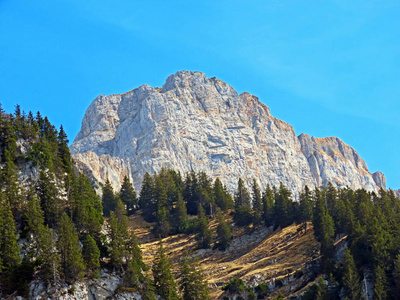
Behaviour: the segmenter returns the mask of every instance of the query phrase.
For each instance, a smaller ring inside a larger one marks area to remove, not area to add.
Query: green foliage
[[[142,212],[143,216],[146,221],[151,222],[155,221],[156,218],[157,204],[155,196],[155,190],[154,181],[150,174],[146,172],[146,173],[143,180],[140,195],[139,205],[142,210]]]
[[[115,212],[111,212],[111,215],[109,219],[110,235],[109,233],[110,241],[110,253],[111,263],[116,269],[121,269],[123,265],[123,258],[127,256],[126,242],[129,236],[128,235],[127,224],[128,220],[126,215],[126,211],[122,202],[118,199]]]
[[[268,285],[265,283],[260,283],[255,289],[255,290],[258,295],[258,299],[264,299],[269,295],[270,291]]]
[[[186,205],[181,194],[179,194],[177,203],[174,212],[174,217],[172,221],[172,224],[176,233],[186,233],[189,227],[189,222],[187,212]]]
[[[361,283],[360,278],[357,271],[353,256],[348,248],[346,248],[345,251],[343,265],[344,273],[342,279],[344,287],[346,294],[346,299],[351,300],[356,300],[361,299]]]
[[[58,228],[58,233],[59,237],[57,245],[60,253],[62,273],[64,279],[68,282],[73,282],[82,278],[83,276],[83,271],[85,270],[85,266],[79,246],[78,234],[75,229],[74,223],[70,219],[64,212],[61,217],[60,222]]]
[[[209,287],[206,279],[201,268],[199,262],[192,258],[188,258],[187,254],[180,260],[180,271],[179,288],[182,293],[183,300],[211,300]]]
[[[238,278],[233,278],[235,279],[231,279],[226,285],[222,287],[222,290],[227,292],[231,294],[236,294],[247,290],[247,288],[242,279]]]
[[[225,222],[224,218],[220,209],[218,207],[217,213],[217,217],[218,221],[217,230],[218,246],[220,250],[225,250],[229,245],[231,241],[232,237],[231,231],[229,225]]]
[[[8,274],[12,273],[13,268],[19,265],[21,261],[20,256],[20,250],[18,242],[18,236],[16,230],[15,223],[8,200],[6,202],[0,190],[0,255],[2,264],[1,265],[0,274]]]
[[[212,234],[209,228],[209,225],[203,208],[201,204],[200,203],[198,210],[199,213],[197,221],[197,231],[198,233],[196,237],[199,243],[199,247],[202,248],[208,248],[211,246],[212,240]]]
[[[172,268],[167,256],[161,239],[160,239],[158,252],[155,257],[152,270],[154,279],[154,284],[157,292],[163,299],[170,300],[175,300],[179,299],[177,292],[177,285],[174,278],[172,274]]]
[[[59,190],[55,183],[55,178],[53,173],[44,171],[40,171],[39,179],[37,185],[37,193],[39,197],[42,210],[44,211],[45,224],[49,225],[49,227],[54,228],[57,224],[60,217],[62,213],[62,205],[61,200],[59,194]]]
[[[263,217],[265,226],[269,227],[270,226],[274,225],[275,218],[274,217],[274,200],[275,198],[274,193],[269,184],[268,184],[264,192],[262,197],[263,209]]]
[[[112,186],[109,180],[107,179],[105,184],[102,189],[102,198],[103,212],[104,216],[109,217],[111,212],[115,210],[117,203],[117,198],[115,194]]]
[[[122,202],[126,205],[127,211],[128,216],[132,215],[135,209],[138,204],[138,201],[136,193],[134,188],[132,184],[129,180],[127,176],[124,176],[124,177],[119,196]]]
[[[262,220],[263,206],[261,192],[258,184],[256,180],[254,179],[253,178],[252,190],[253,210],[253,224],[256,225],[260,225]]]
[[[100,277],[100,251],[94,239],[88,234],[85,239],[83,243],[82,255],[86,266],[86,273],[89,278],[96,278]]]

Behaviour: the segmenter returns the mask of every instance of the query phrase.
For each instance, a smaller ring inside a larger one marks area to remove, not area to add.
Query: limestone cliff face
[[[249,182],[255,177],[264,188],[268,182],[275,186],[282,182],[295,193],[299,192],[307,183],[310,187],[323,185],[331,182],[338,186],[363,187],[371,191],[385,186],[385,179],[382,173],[369,173],[367,166],[354,149],[336,138],[327,138],[319,139],[303,134],[297,137],[292,126],[272,116],[268,107],[259,101],[257,97],[246,93],[238,94],[232,87],[216,78],[207,78],[204,73],[182,71],[170,76],[162,88],[153,88],[145,84],[123,95],[99,96],[91,103],[82,121],[82,127],[70,148],[77,167],[97,181],[102,182],[109,178],[115,189],[119,189],[123,176],[128,175],[133,181],[136,189],[140,188],[144,174],[159,171],[163,166],[186,172],[192,169],[205,172],[213,177],[219,177],[231,190],[235,189],[239,176]]]

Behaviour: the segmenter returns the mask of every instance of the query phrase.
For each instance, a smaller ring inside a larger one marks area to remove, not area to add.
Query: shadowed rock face
[[[153,88],[145,84],[122,95],[99,96],[89,106],[82,121],[82,127],[70,148],[78,168],[99,182],[105,182],[107,178],[118,191],[124,175],[130,177],[136,189],[140,189],[142,179],[145,173],[157,172],[164,166],[185,172],[191,170],[204,171],[214,178],[218,176],[231,190],[235,190],[239,176],[249,183],[252,178],[257,179],[263,188],[268,184],[277,185],[281,182],[296,194],[306,185],[310,187],[324,185],[330,182],[337,186],[362,187],[372,191],[385,186],[385,177],[381,172],[369,173],[366,163],[361,159],[355,150],[337,138],[317,138],[302,134],[297,137],[292,126],[272,116],[268,107],[259,101],[257,97],[246,93],[238,94],[232,87],[216,78],[207,78],[204,73],[182,71],[168,77],[162,88]]]

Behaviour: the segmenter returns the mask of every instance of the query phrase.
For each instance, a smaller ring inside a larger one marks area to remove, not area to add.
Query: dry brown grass
[[[198,257],[207,277],[211,290],[213,299],[218,299],[222,294],[221,287],[231,279],[238,277],[242,278],[248,285],[256,285],[262,282],[269,282],[273,277],[275,280],[284,278],[304,268],[311,260],[310,254],[318,245],[314,238],[312,226],[309,225],[307,233],[302,230],[300,225],[293,225],[281,230],[272,231],[265,228],[247,229],[233,227],[233,233],[234,239],[227,251],[211,250],[197,250],[195,235],[182,234],[172,236],[162,239],[176,271],[179,260],[185,251],[192,253]],[[136,225],[135,230],[141,243],[145,263],[150,266],[158,247],[158,239],[151,234],[149,227],[145,228]],[[290,288],[290,284],[279,289],[286,295]],[[215,232],[216,225],[215,221],[210,221],[210,228]],[[228,224],[232,222],[231,217],[227,217]],[[141,221],[136,219],[131,222]]]

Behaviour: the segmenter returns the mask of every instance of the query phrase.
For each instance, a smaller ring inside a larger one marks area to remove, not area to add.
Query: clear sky
[[[52,0],[0,0],[0,101],[6,111],[13,112],[17,102],[24,111],[39,111],[58,127],[62,123],[71,141],[77,133],[86,108],[97,95],[123,93],[146,83],[152,86],[162,86],[167,76],[179,70],[203,71],[209,77],[215,76],[233,86],[239,93],[246,91],[256,95],[270,108],[273,115],[291,124],[297,134],[304,133],[317,137],[336,136],[357,150],[372,172],[379,170],[386,175],[388,187],[400,189],[400,0],[368,0],[335,1],[321,0],[276,0],[176,1],[86,0],[82,1]]]

